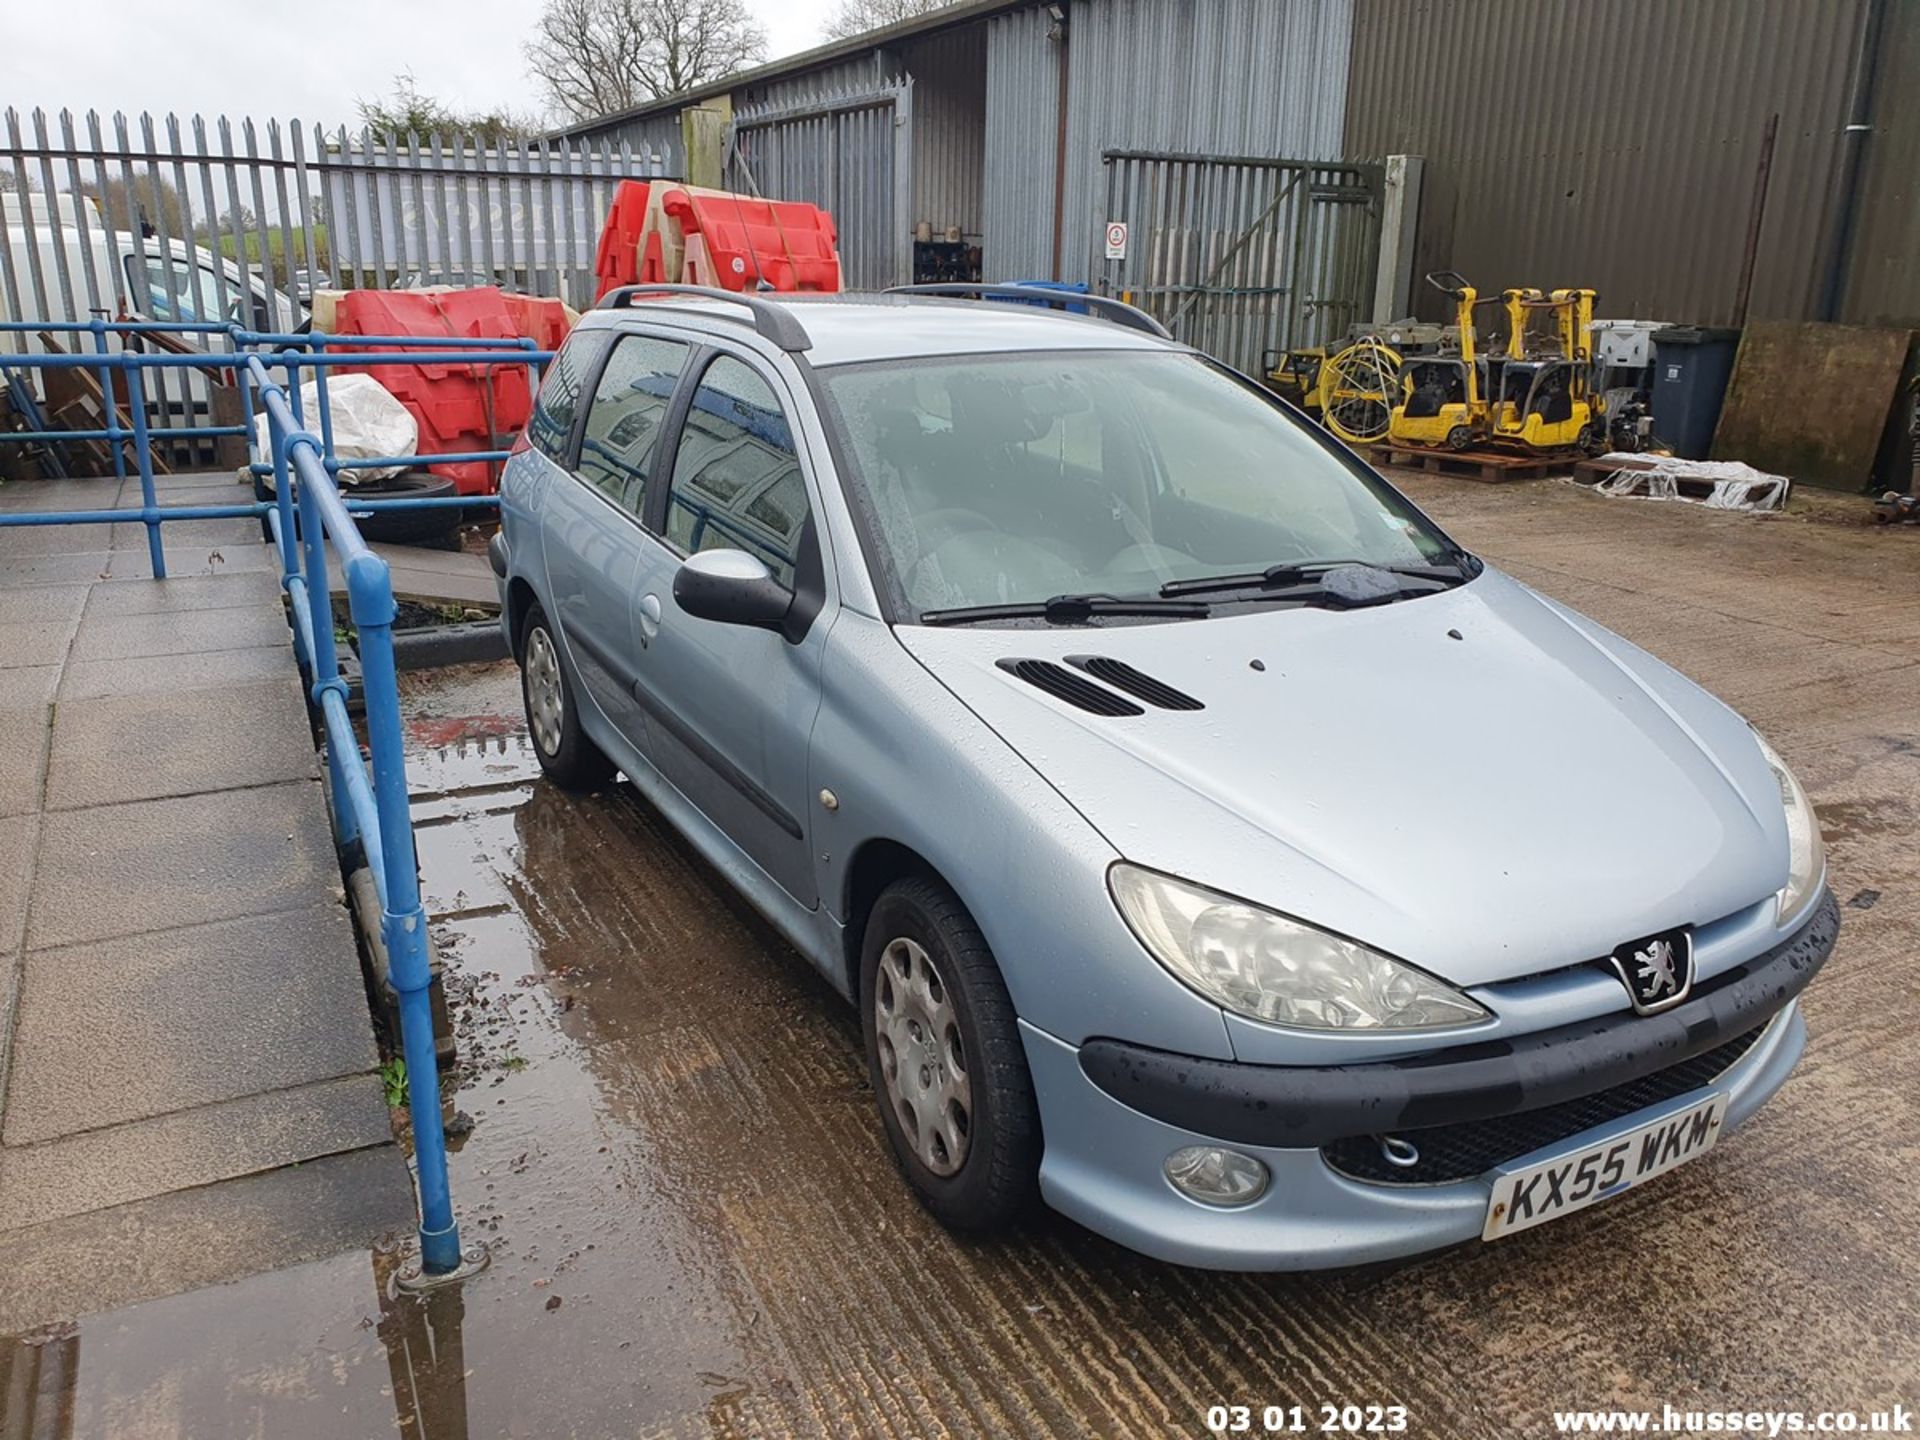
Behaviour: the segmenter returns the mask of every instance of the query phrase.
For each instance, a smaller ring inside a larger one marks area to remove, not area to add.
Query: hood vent
[[[1105,656],[1076,655],[1067,657],[1068,663],[1156,708],[1180,711],[1197,711],[1205,708],[1202,702],[1140,671],[1127,663]]]
[[[1140,716],[1146,713],[1140,706],[1064,667],[1050,661],[1031,659],[1003,659],[996,662],[1001,669],[1066,703],[1089,713],[1110,717]]]

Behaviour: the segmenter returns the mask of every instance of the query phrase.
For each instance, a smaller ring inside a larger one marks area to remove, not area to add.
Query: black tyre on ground
[[[575,688],[561,658],[558,641],[541,607],[531,604],[521,623],[518,650],[522,681],[523,701],[536,754],[545,774],[562,787],[571,790],[591,790],[609,781],[615,766],[579,727]]]
[[[1035,1194],[1043,1135],[1012,1003],[987,943],[957,895],[932,877],[912,877],[890,885],[875,902],[865,928],[861,970],[861,1008],[870,1075],[888,1138],[904,1176],[927,1208],[952,1230],[979,1233],[1005,1228],[1029,1206]]]
[[[464,507],[438,506],[427,509],[371,512],[357,522],[363,537],[370,542],[400,544],[442,544],[456,535],[466,512]],[[345,500],[436,499],[453,497],[459,493],[453,481],[424,470],[410,470],[382,480],[343,488]]]

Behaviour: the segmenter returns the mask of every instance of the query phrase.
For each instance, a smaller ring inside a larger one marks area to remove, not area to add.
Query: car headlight
[[[1817,816],[1804,790],[1778,754],[1756,730],[1761,750],[1778,784],[1785,813],[1789,842],[1789,869],[1786,883],[1777,896],[1776,922],[1783,926],[1798,914],[1815,894],[1822,881],[1825,866],[1824,843]]]
[[[1361,945],[1252,904],[1124,862],[1110,867],[1109,886],[1118,909],[1148,952],[1180,980],[1231,1011],[1278,1025],[1327,1030],[1400,1029],[1463,1026],[1487,1019],[1489,1013],[1463,993],[1425,973]]]

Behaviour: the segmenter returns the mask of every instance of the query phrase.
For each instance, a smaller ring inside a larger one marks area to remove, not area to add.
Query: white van
[[[0,320],[87,322],[98,305],[112,317],[162,321],[214,321],[279,333],[295,331],[306,321],[305,308],[269,284],[264,273],[248,273],[235,261],[182,239],[142,235],[111,229],[92,198],[67,194],[0,192],[5,251],[0,257]],[[198,369],[182,368],[148,374],[150,421],[157,429],[206,423],[210,413],[208,376]],[[38,332],[0,334],[0,353],[44,353]],[[185,344],[216,354],[232,350],[223,333],[180,336]],[[62,347],[73,351],[92,347],[85,335],[54,336]],[[115,352],[125,347],[115,336],[108,343]]]

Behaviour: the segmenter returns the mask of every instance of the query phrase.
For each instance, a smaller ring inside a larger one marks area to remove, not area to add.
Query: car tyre
[[[523,699],[534,750],[545,774],[564,789],[579,791],[593,790],[611,779],[615,767],[580,727],[575,689],[561,655],[557,636],[539,604],[530,605],[521,623],[518,652],[521,671]]]
[[[1012,1003],[991,951],[966,908],[947,886],[930,877],[916,875],[884,889],[869,913],[862,946],[861,1009],[870,1076],[888,1139],[902,1173],[925,1207],[952,1230],[979,1234],[1004,1229],[1029,1207],[1034,1196],[1043,1141],[1038,1110]]]

